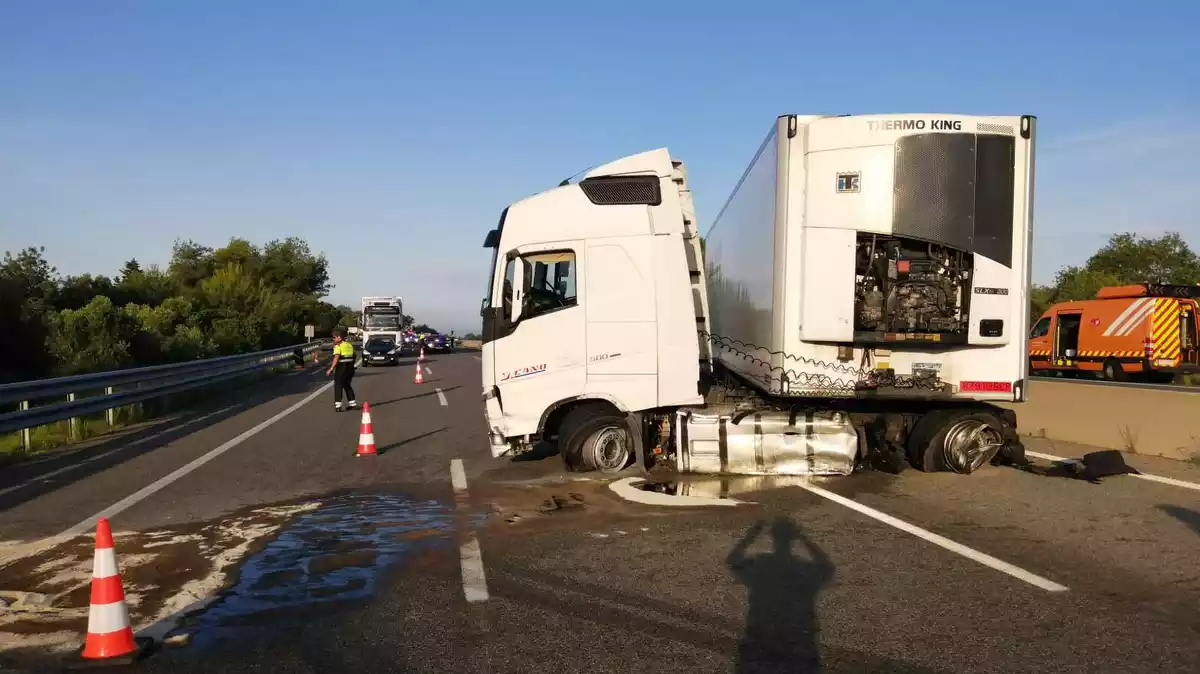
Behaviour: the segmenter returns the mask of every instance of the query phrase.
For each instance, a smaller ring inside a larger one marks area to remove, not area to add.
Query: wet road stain
[[[247,558],[239,567],[237,582],[200,613],[186,618],[172,634],[189,633],[192,648],[202,648],[237,638],[247,627],[268,625],[275,618],[312,610],[324,611],[336,604],[356,605],[373,597],[386,571],[413,563],[431,551],[456,547],[454,507],[431,500],[417,500],[404,495],[371,493],[341,496],[324,502],[318,509],[298,517],[259,552]]]

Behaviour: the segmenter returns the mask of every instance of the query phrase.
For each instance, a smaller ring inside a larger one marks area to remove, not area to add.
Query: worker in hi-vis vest
[[[331,364],[326,373],[327,376],[333,373],[334,381],[335,411],[341,411],[343,390],[347,399],[348,407],[352,409],[356,407],[355,392],[350,384],[355,372],[355,358],[354,347],[345,337],[345,330],[340,328],[334,331],[334,354]]]

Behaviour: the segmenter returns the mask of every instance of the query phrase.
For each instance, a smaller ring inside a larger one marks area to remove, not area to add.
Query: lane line
[[[1183,488],[1200,491],[1200,484],[1172,478],[1148,474],[1140,474],[1129,474],[1132,477]],[[1079,463],[1080,459],[1074,459],[1036,452],[1025,451],[1025,455],[1051,461]]]
[[[464,595],[468,603],[479,603],[489,599],[481,551],[476,534],[473,529],[467,532],[467,541],[460,546],[460,553]],[[466,475],[461,459],[455,458],[450,463],[451,481],[455,493],[456,507],[460,514],[466,515],[469,507]]]
[[[59,536],[72,537],[86,532],[93,528],[99,518],[110,518],[134,505],[169,485],[274,424],[327,391],[333,386],[333,382],[328,382],[298,402],[185,465],[162,478],[63,531]]]
[[[479,356],[474,356],[473,358],[478,361],[481,361],[481,357]]]
[[[432,376],[432,372],[428,366],[424,366],[424,371],[426,376]]]
[[[435,389],[440,405],[444,407],[448,406],[448,402],[441,387]]]
[[[237,407],[237,405],[232,405],[189,420],[178,425],[163,429],[152,434],[129,442],[121,446],[87,458],[44,474],[31,477],[30,481],[0,489],[0,496],[39,483],[49,482],[54,476],[76,469],[93,462],[98,461],[111,455],[151,441],[173,431],[177,431]]]
[[[951,540],[819,487],[808,484],[798,484],[801,488],[931,543],[1049,592],[1063,592],[1069,589],[1065,586],[1059,584],[1004,561]]]

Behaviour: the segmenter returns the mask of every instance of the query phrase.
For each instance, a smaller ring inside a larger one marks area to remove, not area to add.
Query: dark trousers
[[[335,403],[340,403],[343,395],[344,390],[347,401],[357,400],[351,384],[355,371],[353,360],[346,361],[339,361],[334,372],[334,389]]]

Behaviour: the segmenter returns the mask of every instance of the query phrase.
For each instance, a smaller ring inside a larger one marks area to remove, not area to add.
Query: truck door
[[[586,383],[586,326],[584,308],[578,301],[582,242],[561,242],[520,248],[508,255],[503,292],[504,312],[511,326],[508,334],[494,343],[495,380],[506,416],[512,420],[513,427],[535,432],[543,412],[554,403],[581,394]]]
[[[1042,316],[1030,331],[1028,346],[1028,351],[1031,370],[1043,370],[1050,365],[1052,350],[1051,326],[1052,316]]]
[[[1054,332],[1054,352],[1053,356],[1055,363],[1073,367],[1078,356],[1080,330],[1082,321],[1082,313],[1076,312],[1074,313],[1057,313],[1056,318],[1056,328]]]
[[[1198,327],[1200,320],[1197,309],[1197,303],[1193,301],[1180,301],[1180,314],[1179,318],[1180,336],[1180,350],[1181,364],[1200,365],[1200,337]]]

